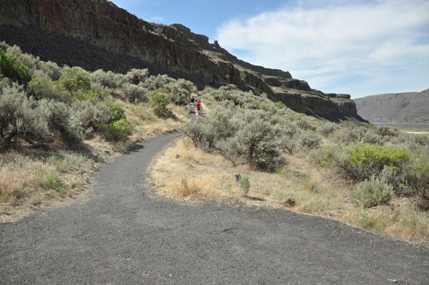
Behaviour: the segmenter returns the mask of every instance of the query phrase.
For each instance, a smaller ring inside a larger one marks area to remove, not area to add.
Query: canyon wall
[[[363,121],[357,113],[355,104],[348,95],[328,94],[312,89],[307,82],[293,78],[289,72],[256,66],[238,59],[220,46],[216,41],[212,45],[206,36],[192,33],[187,27],[177,24],[169,26],[151,23],[140,19],[106,0],[0,0],[0,41],[5,41],[11,45],[19,45],[24,51],[40,57],[41,59],[54,61],[59,64],[76,65],[89,70],[103,69],[118,72],[125,72],[132,68],[148,68],[151,74],[164,73],[176,78],[183,78],[193,81],[200,89],[214,81],[216,86],[227,85],[234,85],[243,90],[253,90],[255,94],[265,93],[273,100],[283,102],[293,110],[333,120],[345,119]]]

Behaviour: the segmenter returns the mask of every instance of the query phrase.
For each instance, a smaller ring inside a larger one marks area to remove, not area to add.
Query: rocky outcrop
[[[354,103],[349,96],[325,93],[311,89],[307,82],[293,78],[289,72],[256,66],[238,59],[229,53],[216,42],[210,44],[206,36],[192,33],[190,29],[179,24],[169,26],[150,23],[136,17],[106,0],[1,0],[0,11],[0,40],[18,45],[25,51],[37,56],[44,60],[51,60],[60,64],[77,65],[92,71],[99,68],[120,72],[125,72],[132,68],[148,68],[151,73],[165,73],[171,76],[185,78],[194,82],[201,88],[214,81],[216,86],[232,84],[243,90],[252,90],[257,94],[266,93],[271,99],[283,102],[294,110],[334,120],[351,118],[362,120],[357,114]]]

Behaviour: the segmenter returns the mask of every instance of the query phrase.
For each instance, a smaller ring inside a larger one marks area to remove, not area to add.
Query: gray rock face
[[[193,81],[200,89],[214,81],[216,86],[231,84],[243,90],[252,90],[257,94],[266,93],[271,99],[283,102],[293,110],[334,120],[343,119],[363,120],[357,114],[355,103],[344,95],[328,94],[312,89],[305,81],[292,78],[290,72],[256,66],[238,59],[229,53],[216,42],[210,44],[206,36],[192,33],[190,29],[179,24],[169,26],[150,23],[136,17],[106,0],[2,0],[0,7],[0,40],[12,45],[19,45],[24,51],[39,57],[43,60],[51,60],[60,64],[77,65],[89,70],[101,69],[124,72],[132,68],[148,68],[151,73],[164,73],[176,78],[183,78]]]
[[[355,100],[359,115],[360,115],[371,122],[397,124],[429,124],[429,89],[419,92],[414,92],[390,94],[375,95],[356,99]]]

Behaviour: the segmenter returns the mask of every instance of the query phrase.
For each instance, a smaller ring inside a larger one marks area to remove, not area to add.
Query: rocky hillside
[[[213,81],[217,85],[232,84],[243,90],[252,90],[257,94],[265,93],[273,100],[282,102],[295,111],[335,120],[345,119],[362,121],[362,119],[357,113],[355,104],[347,94],[328,94],[312,89],[307,82],[293,78],[289,72],[252,65],[238,59],[229,53],[216,42],[209,44],[207,36],[194,34],[187,28],[178,24],[168,26],[150,23],[136,17],[106,0],[1,0],[0,11],[0,41],[5,41],[11,45],[19,45],[23,51],[38,56],[43,60],[49,60],[72,66],[80,66],[88,70],[104,69],[119,72],[125,72],[132,68],[148,68],[152,74],[164,73],[176,78],[183,78],[193,81],[201,88]]]
[[[390,94],[376,95],[355,99],[356,104],[359,115],[371,122],[399,124],[407,123],[418,124],[429,124],[429,89],[419,92],[414,92]]]

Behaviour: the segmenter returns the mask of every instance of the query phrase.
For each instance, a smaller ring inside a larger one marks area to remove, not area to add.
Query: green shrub
[[[402,163],[410,160],[410,156],[409,152],[405,149],[387,146],[373,145],[363,144],[359,143],[351,146],[348,151],[348,158],[346,162],[349,166],[354,166],[361,170],[363,176],[362,178],[366,179],[373,175],[378,175],[385,166],[391,167],[395,170],[399,170]]]
[[[249,193],[250,187],[251,185],[248,177],[246,176],[245,176],[241,178],[240,183],[240,187],[242,191],[245,196]]]
[[[125,110],[118,104],[106,102],[103,103],[110,109],[110,111],[112,116],[112,120],[115,121],[117,121],[121,119],[125,119]]]
[[[34,71],[36,71],[40,65],[40,58],[32,55],[31,54],[23,53],[20,47],[15,45],[15,46],[8,47],[5,52],[16,59],[16,64],[18,65],[22,65],[26,67],[27,67],[30,72],[30,76]]]
[[[394,195],[393,187],[378,179],[373,176],[369,179],[366,179],[359,187],[356,193],[352,197],[356,202],[360,204],[364,207],[367,208],[389,203]]]
[[[341,148],[325,147],[319,152],[314,160],[323,166],[330,166],[340,171],[345,178],[350,178],[356,181],[363,181],[370,178],[372,176],[379,177],[384,168],[387,167],[391,170],[397,173],[405,171],[404,166],[408,165],[411,159],[411,154],[409,150],[403,148],[391,146],[370,145],[361,143],[357,143]]]
[[[128,139],[128,136],[132,134],[133,128],[126,120],[127,119],[120,119],[120,120],[112,122],[113,123],[103,125],[102,128],[102,134],[105,139],[111,141],[124,141]]]
[[[28,89],[31,94],[38,100],[45,99],[53,99],[59,101],[65,102],[69,100],[69,96],[66,91],[62,90],[58,84],[50,79],[43,77],[35,77],[28,83]]]
[[[72,97],[77,96],[78,98],[83,96],[87,92],[91,90],[91,84],[88,73],[80,67],[64,67],[61,72],[61,76],[58,81],[59,84],[62,88],[70,93]],[[78,93],[78,95],[74,94]]]
[[[63,182],[62,180],[56,172],[54,172],[49,174],[48,174],[45,179],[40,184],[41,187],[47,189],[61,190],[60,189],[63,184]]]
[[[154,109],[155,114],[159,117],[164,118],[168,118],[172,117],[172,113],[171,112],[167,107],[167,105],[169,102],[165,94],[158,90],[155,90],[150,93],[149,103]]]
[[[0,71],[4,76],[9,78],[13,81],[15,81],[21,84],[27,84],[31,79],[31,73],[29,68],[23,64],[17,63],[16,58],[8,54],[0,46]]]

